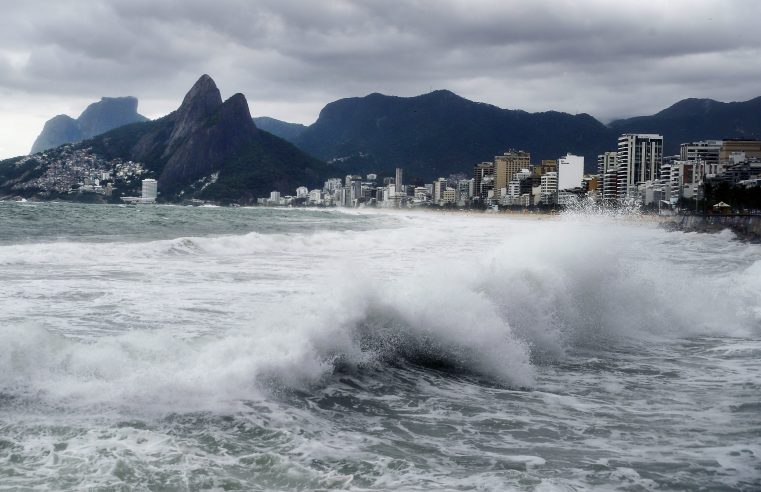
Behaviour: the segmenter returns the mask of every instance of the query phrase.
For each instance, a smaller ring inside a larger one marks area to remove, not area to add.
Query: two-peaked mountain
[[[67,115],[58,115],[46,122],[41,133],[37,138],[32,146],[31,153],[36,153],[57,147],[63,144],[78,142],[99,135],[108,131],[131,123],[148,121],[145,117],[137,113],[138,100],[133,97],[104,97],[98,102],[91,104],[75,119]]]
[[[73,148],[97,160],[108,162],[135,162],[141,164],[149,176],[158,178],[159,194],[166,200],[198,198],[227,202],[251,203],[255,198],[268,195],[273,190],[286,194],[301,186],[317,187],[333,173],[329,165],[308,155],[284,140],[257,128],[251,116],[246,98],[241,94],[235,94],[224,102],[215,83],[208,75],[203,75],[192,87],[177,110],[156,120],[126,125],[77,144]],[[28,158],[35,162],[45,162],[47,167],[54,163],[56,169],[65,169],[70,163],[56,155],[66,155],[65,146]],[[17,160],[6,160],[6,187],[19,188],[20,172],[11,170]],[[38,176],[46,171],[38,165],[33,174]]]
[[[121,157],[145,163],[158,177],[159,188],[165,196],[193,193],[204,198],[220,200],[240,200],[248,202],[273,190],[288,193],[300,185],[315,187],[328,176],[328,165],[304,153],[291,144],[269,133],[258,129],[252,119],[245,96],[239,93],[223,101],[216,85],[207,74],[198,80],[185,97],[179,109],[158,120],[120,128],[100,136],[87,143],[96,152],[107,157]],[[200,182],[203,189],[197,187]]]

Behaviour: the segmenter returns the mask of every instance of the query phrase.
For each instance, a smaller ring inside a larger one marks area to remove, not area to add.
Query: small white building
[[[270,197],[267,201],[267,205],[273,206],[277,206],[282,204],[282,200],[281,195],[279,191],[273,191],[270,193]]]

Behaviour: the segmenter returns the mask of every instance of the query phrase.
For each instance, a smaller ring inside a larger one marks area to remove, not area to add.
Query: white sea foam
[[[366,364],[390,356],[440,360],[513,386],[532,386],[535,372],[529,357],[559,359],[569,346],[609,342],[617,338],[709,334],[743,335],[755,330],[761,317],[759,272],[758,247],[735,242],[726,236],[700,237],[663,231],[653,226],[572,216],[555,220],[537,221],[494,218],[411,215],[401,217],[401,227],[374,230],[184,238],[138,243],[48,243],[0,246],[0,264],[4,265],[3,299],[4,343],[0,348],[0,388],[72,404],[157,405],[162,408],[208,408],[260,397],[263,383],[302,387],[318,383],[333,370],[335,363]],[[723,271],[713,272],[702,261],[722,262]]]

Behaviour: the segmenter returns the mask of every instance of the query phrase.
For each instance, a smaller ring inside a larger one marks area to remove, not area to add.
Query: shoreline
[[[548,221],[572,217],[582,218],[606,218],[612,221],[619,221],[631,223],[655,224],[668,231],[676,231],[715,234],[727,229],[733,232],[739,241],[761,243],[761,215],[661,215],[650,213],[618,213],[614,210],[609,213],[590,212],[569,210],[552,211],[499,210],[432,208],[426,207],[398,209],[394,208],[375,208],[309,207],[303,206],[297,207],[251,205],[231,208],[260,209],[287,211],[316,211],[354,214],[431,215],[461,217]],[[109,205],[123,207],[125,204],[70,201],[66,200],[28,200],[24,201],[3,199],[0,203],[17,204],[36,204]],[[208,205],[204,206],[172,203],[139,204],[140,206],[207,208],[229,208],[221,205]]]

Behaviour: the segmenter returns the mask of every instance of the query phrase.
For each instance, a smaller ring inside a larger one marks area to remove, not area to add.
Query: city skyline
[[[101,2],[94,9],[92,3],[71,0],[40,9],[33,4],[5,6],[0,32],[0,125],[5,129],[0,139],[0,158],[25,154],[46,120],[60,113],[76,116],[90,103],[104,96],[134,95],[140,99],[139,111],[152,119],[170,112],[186,85],[201,72],[213,73],[223,87],[239,89],[250,98],[252,114],[309,124],[324,105],[334,100],[376,92],[409,97],[436,89],[448,89],[470,99],[510,109],[586,112],[605,122],[614,118],[653,113],[687,97],[706,97],[724,101],[740,101],[759,96],[755,83],[761,73],[756,61],[761,47],[752,25],[761,7],[750,2],[644,2],[632,7],[606,2],[509,2],[365,3],[333,1],[310,6],[295,2],[217,2],[212,9],[199,2],[184,2],[181,9],[169,3]]]

